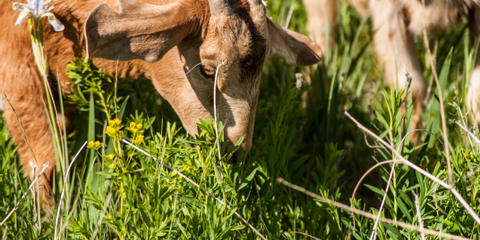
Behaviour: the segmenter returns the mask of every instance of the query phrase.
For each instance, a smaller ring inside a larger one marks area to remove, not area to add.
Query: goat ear
[[[101,4],[94,9],[89,16],[85,24],[85,34],[87,49],[87,58],[98,57],[115,60],[123,60],[142,59],[151,62],[159,60],[166,52],[179,43],[187,36],[193,32],[195,20],[192,16],[198,16],[192,13],[195,8],[191,6],[187,6],[181,1],[175,1],[171,3],[162,5],[155,5],[140,3],[130,0],[118,0],[120,12],[115,11],[105,3]]]
[[[316,63],[320,61],[324,56],[322,51],[320,47],[310,39],[306,36],[284,28],[269,18],[267,18],[269,35],[270,40],[271,44],[271,53],[285,59],[287,63],[294,65],[301,66],[311,65]]]

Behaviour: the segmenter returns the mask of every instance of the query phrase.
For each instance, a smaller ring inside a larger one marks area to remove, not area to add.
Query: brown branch
[[[356,214],[370,219],[374,220],[378,217],[371,213],[367,212],[348,206],[348,205],[331,200],[309,191],[304,188],[289,182],[280,177],[277,180],[279,183],[304,194],[315,199],[324,203],[332,205],[339,208]],[[470,238],[467,238],[458,236],[446,233],[439,232],[434,230],[423,228],[418,227],[411,224],[382,217],[378,220],[384,223],[396,226],[415,231],[419,232],[423,232],[430,235],[454,240],[466,240]]]
[[[406,165],[433,181],[450,191],[457,199],[467,211],[474,220],[480,225],[480,218],[473,210],[462,196],[458,192],[452,185],[448,184],[426,171],[404,158],[396,149],[384,140],[367,128],[360,123],[347,112],[344,114],[353,121],[357,126],[359,128],[363,131],[368,134],[381,143],[388,149],[397,155],[397,158],[401,163]]]

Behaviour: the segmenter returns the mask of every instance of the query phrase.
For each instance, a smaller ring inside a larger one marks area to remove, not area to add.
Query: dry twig
[[[44,164],[42,169],[39,173],[34,179],[31,183],[27,190],[25,192],[20,199],[15,205],[14,207],[4,219],[1,223],[0,221],[0,227],[2,227],[8,220],[18,208],[20,204],[26,196],[31,189],[32,189],[35,184],[43,174],[48,167],[49,165],[48,161],[47,163]]]
[[[97,239],[96,238],[96,237],[99,231],[99,229],[104,218],[110,202],[112,197],[112,193],[110,192],[107,196],[102,213],[97,222],[97,225],[92,235],[91,240]]]
[[[480,225],[480,218],[473,210],[463,197],[458,192],[452,185],[448,184],[436,177],[414,164],[406,159],[392,146],[384,140],[367,128],[361,124],[347,112],[344,114],[353,121],[357,126],[359,128],[363,131],[371,136],[381,143],[388,149],[396,154],[398,159],[401,163],[406,165],[428,178],[438,184],[450,191],[457,199],[467,211],[474,220]]]
[[[417,214],[418,222],[420,228],[422,229],[424,228],[423,221],[422,222],[420,207],[418,197],[415,193],[414,195],[415,199],[415,206]],[[425,240],[425,235],[423,231],[420,232],[421,238],[421,240]]]
[[[386,199],[388,195],[388,190],[390,187],[391,182],[393,177],[394,170],[397,162],[393,161],[390,173],[389,172],[389,177],[384,192],[380,206],[378,210],[378,212],[370,238],[370,240],[374,240],[376,239],[378,224]]]
[[[6,240],[6,235],[8,230],[8,226],[6,226],[4,230],[2,240]]]
[[[214,123],[216,138],[216,143],[218,156],[220,164],[222,166],[221,157],[220,142],[218,130],[217,113],[217,100],[216,96],[217,88],[217,81],[219,72],[221,67],[225,65],[224,64],[223,62],[219,64],[216,69],[214,81],[213,99],[214,113]],[[223,168],[222,171],[220,171],[222,174]]]
[[[464,131],[465,131],[470,138],[474,140],[477,145],[480,146],[480,139],[474,134],[470,131],[464,126],[459,122],[455,120],[454,122]]]
[[[335,206],[342,209],[359,215],[374,220],[376,219],[376,215],[351,207],[345,204],[341,203],[325,198],[307,190],[304,188],[297,185],[291,183],[287,181],[282,178],[278,178],[277,181],[281,184],[300,192],[321,202]],[[382,217],[378,220],[384,223],[389,224],[411,230],[419,232],[423,231],[425,233],[434,236],[455,240],[467,240],[468,238],[458,236],[446,233],[439,232],[434,230],[424,228],[422,229],[419,227],[411,224]]]
[[[306,233],[300,232],[295,232],[293,233],[298,234],[312,239],[317,240],[322,240],[319,238]]]
[[[65,191],[67,182],[68,176],[73,165],[73,164],[79,155],[83,150],[87,144],[88,142],[89,141],[85,141],[83,145],[80,148],[78,152],[77,152],[72,160],[69,165],[66,173],[64,177],[63,188],[61,194],[57,211],[57,214],[55,222],[54,239],[57,239],[58,229],[58,223],[60,215],[60,211],[63,204],[63,199],[65,195]]]
[[[427,54],[434,78],[435,82],[437,86],[437,92],[439,99],[440,107],[440,111],[442,127],[442,134],[444,142],[444,148],[447,164],[449,183],[453,187],[453,176],[450,157],[450,153],[448,137],[447,126],[445,114],[444,100],[438,75],[436,69],[433,55],[430,48],[427,37],[426,31],[424,29],[423,34],[424,43],[427,50]]]

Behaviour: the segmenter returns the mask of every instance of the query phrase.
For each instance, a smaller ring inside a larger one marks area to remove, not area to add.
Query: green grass
[[[324,239],[368,239],[375,222],[356,215],[353,221],[351,213],[313,199],[277,183],[276,179],[280,177],[327,198],[349,204],[353,190],[362,175],[377,162],[392,159],[392,153],[371,138],[367,137],[343,114],[345,110],[394,146],[408,159],[444,181],[448,181],[441,130],[440,110],[435,84],[423,115],[425,123],[424,144],[415,146],[406,138],[411,114],[411,99],[402,97],[404,93],[383,87],[381,70],[376,67],[371,42],[372,30],[368,22],[364,22],[342,1],[339,8],[337,37],[339,46],[329,53],[325,63],[312,72],[312,89],[306,105],[302,108],[302,95],[307,89],[296,90],[294,74],[306,69],[287,66],[282,60],[270,59],[264,70],[252,149],[245,161],[232,163],[229,155],[223,156],[221,165],[217,160],[214,129],[211,122],[201,123],[198,138],[188,137],[171,107],[159,97],[148,80],[122,81],[116,82],[88,64],[77,61],[69,66],[69,75],[76,80],[79,91],[65,100],[77,104],[79,113],[74,131],[68,139],[71,158],[86,140],[100,141],[99,149],[84,151],[76,161],[68,180],[65,201],[58,227],[59,239],[91,239],[96,231],[96,239],[252,239],[259,238],[251,229],[234,215],[236,211],[268,239],[308,239],[305,234]],[[480,174],[479,149],[452,120],[456,120],[471,128],[464,101],[474,54],[468,47],[468,32],[464,25],[439,36],[436,62],[445,101],[455,187],[476,212],[480,214]],[[418,196],[422,221],[426,228],[474,239],[480,238],[480,228],[449,191],[407,167],[397,164],[381,216],[418,225],[414,196]],[[0,221],[30,185],[23,175],[16,151],[5,124],[0,121]],[[0,237],[5,234],[5,239],[54,239],[55,215],[40,222],[36,221],[32,197],[30,193],[12,217],[0,231]],[[355,207],[376,214],[383,196],[392,165],[386,165],[372,172],[361,184],[354,202]],[[290,28],[305,33],[305,16],[299,0],[269,2],[269,15],[284,25],[290,7],[295,6]],[[133,142],[140,133],[145,139],[138,145],[160,161],[154,160],[123,144],[107,130],[110,120],[116,117],[122,121],[124,138]],[[377,239],[420,239],[418,232],[380,223]],[[181,177],[160,164],[167,164],[187,176],[231,207],[227,208]],[[417,44],[426,79],[431,82],[432,69],[427,64],[423,45],[420,38]],[[58,176],[54,181],[55,199],[59,200],[63,178]],[[141,132],[129,129],[130,122],[142,123]]]

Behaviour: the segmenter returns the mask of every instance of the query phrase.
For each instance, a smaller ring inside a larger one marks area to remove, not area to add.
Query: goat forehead
[[[235,46],[238,50],[239,56],[242,59],[253,58],[257,58],[262,56],[267,46],[267,42],[265,38],[265,33],[261,33],[256,26],[243,22],[240,28],[236,37],[236,41]]]
[[[252,45],[248,48],[246,52],[240,56],[240,62],[241,68],[246,70],[247,71],[252,74],[255,74],[259,72],[262,67],[266,57],[267,52],[265,39],[253,39],[253,41],[251,41]]]
[[[255,69],[262,66],[264,60],[267,53],[267,42],[266,37],[267,33],[262,32],[261,28],[255,25],[250,14],[238,14],[238,19],[239,23],[237,24],[238,30],[237,28],[235,47],[237,48],[238,58],[242,66],[247,69]],[[249,8],[241,8],[247,11]]]
[[[239,63],[247,66],[240,66],[243,67],[257,66],[263,61],[267,48],[267,41],[254,25],[251,25],[240,18],[236,17],[224,22],[215,22],[216,26],[211,28],[207,37],[204,41],[204,48],[201,55],[205,58],[217,61],[224,61],[234,63]]]
[[[232,0],[228,0],[233,11],[233,15],[225,18],[212,17],[208,23],[207,29],[208,33],[204,42],[205,47],[202,52],[203,59],[210,59],[212,63],[217,63],[224,61],[237,65],[238,64],[244,76],[246,75],[258,75],[259,70],[262,66],[267,54],[267,42],[266,37],[268,33],[264,32],[264,28],[255,24],[250,13],[250,7],[247,0],[236,1]]]

